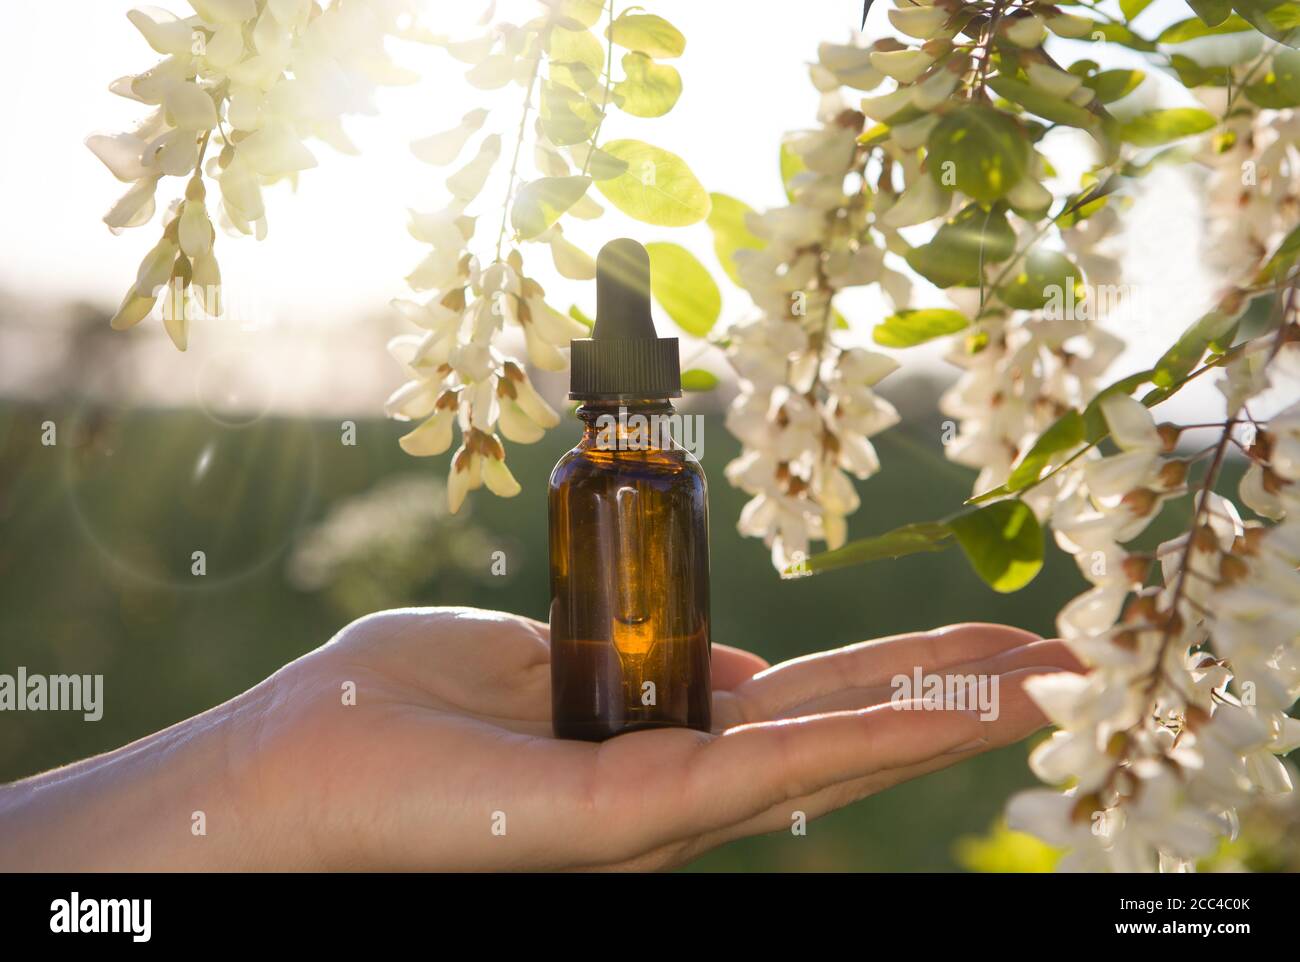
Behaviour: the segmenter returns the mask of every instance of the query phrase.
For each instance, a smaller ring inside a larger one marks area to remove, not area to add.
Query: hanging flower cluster
[[[884,178],[886,168],[870,147],[859,142],[865,116],[845,103],[840,88],[875,86],[882,77],[871,65],[871,50],[823,43],[811,75],[823,95],[818,128],[787,135],[782,147],[790,204],[761,213],[747,212],[739,237],[727,238],[736,277],[761,314],[728,330],[727,356],[739,379],[740,391],[727,413],[727,428],[743,443],[742,454],[727,467],[727,479],[753,496],[740,514],[740,533],[764,539],[779,571],[805,560],[812,540],[824,540],[832,550],[846,542],[847,518],[861,503],[850,477],[869,478],[880,466],[870,438],[898,422],[897,411],[872,388],[898,365],[884,354],[836,344],[836,328],[845,323],[832,302],[839,291],[877,283],[899,303],[905,303],[911,286],[905,276],[885,264],[886,245],[897,230],[879,217],[881,210],[867,179],[869,171]]]
[[[190,317],[197,308],[210,316],[222,315],[220,270],[214,252],[214,218],[231,234],[266,235],[262,188],[317,164],[304,139],[315,137],[346,153],[356,152],[339,122],[345,113],[373,113],[373,91],[377,85],[407,82],[412,78],[392,63],[384,48],[385,38],[405,31],[415,0],[338,0],[325,6],[312,0],[190,0],[194,15],[182,18],[155,7],[132,9],[127,16],[163,60],[145,72],[114,81],[111,91],[154,108],[131,132],[91,135],[86,143],[118,179],[131,185],[103,219],[114,232],[148,223],[154,216],[158,186],[164,177],[187,178],[183,196],[168,204],[161,238],[145,257],[111,324],[117,330],[130,328],[151,314],[161,299],[164,327],[178,349],[187,348]],[[212,210],[205,180],[218,184],[219,208]]]
[[[1195,159],[1207,168],[1206,189],[1209,238],[1205,246],[1207,263],[1226,278],[1252,278],[1283,236],[1300,218],[1300,111],[1293,109],[1269,111],[1242,109],[1239,104],[1230,105],[1224,90],[1197,91],[1210,108],[1226,116],[1217,135],[1206,142]],[[1282,55],[1278,58],[1300,63],[1300,55]]]
[[[495,22],[470,37],[440,42],[450,56],[467,65],[466,80],[475,88],[492,91],[513,85],[524,92],[504,198],[488,208],[505,209],[492,247],[479,248],[474,209],[503,156],[501,133],[483,133],[467,162],[460,159],[490,118],[487,109],[473,109],[454,127],[414,142],[415,156],[437,167],[457,167],[444,181],[450,202],[438,212],[411,214],[409,230],[430,251],[406,279],[422,300],[396,299],[392,305],[423,333],[395,337],[389,348],[410,379],[391,395],[385,408],[392,418],[420,422],[399,440],[407,454],[432,457],[449,450],[457,427],[461,442],[451,459],[448,494],[451,511],[457,511],[469,492],[481,486],[504,498],[521,490],[505,463],[505,442],[536,443],[560,419],[537,391],[509,341],[522,342],[527,363],[546,372],[565,369],[569,340],[588,335],[587,325],[549,305],[533,259],[525,267],[525,246],[546,248],[553,271],[570,280],[594,279],[595,261],[565,237],[563,218],[598,218],[605,209],[588,194],[593,183],[616,206],[635,217],[659,223],[654,206],[665,199],[681,210],[681,190],[704,196],[705,204],[680,221],[687,224],[708,214],[707,198],[678,158],[638,141],[624,140],[599,145],[600,127],[611,103],[636,116],[659,116],[671,109],[681,88],[676,69],[657,61],[681,54],[685,40],[666,20],[633,10],[616,17],[600,0],[556,0],[526,24]],[[612,78],[612,52],[615,45],[625,48],[622,81]],[[528,145],[537,177],[524,182],[521,163]],[[671,179],[674,187],[648,196],[643,186]],[[591,31],[603,18],[608,20],[605,45]]]
[[[1248,407],[1281,369],[1300,370],[1292,289],[1300,247],[1297,136],[1300,54],[1286,46],[1300,39],[1243,3],[1232,22],[1180,21],[1149,41],[1130,22],[1142,9],[1113,15],[1027,2],[899,3],[887,15],[900,35],[863,47],[826,50],[813,75],[820,89],[843,84],[874,92],[860,104],[866,118],[852,160],[826,131],[808,168],[832,156],[856,168],[867,149],[901,178],[876,176],[855,220],[851,204],[823,223],[786,215],[791,247],[736,254],[737,265],[764,263],[767,283],[740,275],[761,306],[786,290],[773,280],[793,271],[806,248],[838,236],[848,246],[874,241],[946,294],[951,308],[910,308],[906,291],[874,333],[877,343],[900,348],[948,336],[950,360],[963,372],[940,406],[958,425],[946,455],[979,471],[971,507],[944,521],[914,524],[808,559],[813,571],[957,543],[997,591],[1017,590],[1039,570],[1043,521],[1092,586],[1060,612],[1057,629],[1090,673],[1035,678],[1030,693],[1059,730],[1034,752],[1030,765],[1051,786],[1013,798],[1008,821],[1068,850],[1062,868],[1186,870],[1234,831],[1237,808],[1258,794],[1290,791],[1291,775],[1278,759],[1300,743],[1300,724],[1286,714],[1300,694],[1300,544],[1294,532],[1297,406],[1259,423]],[[1151,368],[1103,387],[1103,378],[1125,344],[1103,324],[1125,292],[1115,243],[1127,201],[1149,169],[1189,157],[1207,170],[1207,259],[1223,274],[1223,294]],[[1111,108],[1144,81],[1142,70],[1102,70],[1093,59],[1061,67],[1048,51],[1054,37],[1125,45],[1172,71],[1205,107]],[[742,375],[799,395],[798,362],[809,347],[796,328],[758,328],[733,339],[732,360]],[[1220,368],[1227,415],[1219,425],[1158,425],[1150,410],[1199,375]],[[1076,143],[1094,146],[1096,162],[1069,193],[1053,193],[1044,136],[1073,128]],[[1236,446],[1252,460],[1239,492],[1243,503],[1278,526],[1248,521],[1214,489],[1227,454]],[[1191,520],[1182,534],[1149,551],[1136,545],[1167,504],[1191,500]],[[806,414],[766,427],[742,406],[755,451],[767,449],[793,425],[816,425]],[[1248,320],[1252,299],[1273,297],[1271,321]],[[1188,455],[1186,441],[1217,427],[1215,443]]]
[[[1174,424],[1156,425],[1144,405],[1123,394],[1103,396],[1098,405],[1120,453],[1071,465],[1054,480],[1067,494],[1051,512],[1057,543],[1073,554],[1093,588],[1064,607],[1057,628],[1092,672],[1085,678],[1044,678],[1031,682],[1031,693],[1059,729],[1030,759],[1034,771],[1048,783],[1075,782],[1069,792],[1033,791],[1014,798],[1008,809],[1008,821],[1068,850],[1063,869],[1188,870],[1236,831],[1237,809],[1257,795],[1291,792],[1293,778],[1278,757],[1300,747],[1300,725],[1286,713],[1300,695],[1300,624],[1294,608],[1300,593],[1300,550],[1295,542],[1294,432],[1300,407],[1293,406],[1263,425],[1250,416],[1249,401],[1269,387],[1273,369],[1300,374],[1292,291],[1297,187],[1300,174],[1293,136],[1293,113],[1239,105],[1197,154],[1208,166],[1207,257],[1234,285],[1159,364],[1156,373],[1174,366],[1179,347],[1220,345],[1226,415],[1217,444],[1198,453],[1214,457],[1196,496],[1189,528],[1148,556],[1125,547],[1158,515],[1165,501],[1183,496],[1193,460],[1172,453],[1181,432]],[[1236,444],[1251,460],[1239,490],[1242,503],[1278,527],[1243,522],[1234,504],[1212,490],[1226,452]],[[1277,327],[1231,347],[1247,300],[1260,289],[1274,292]],[[1157,567],[1156,585],[1145,584],[1153,561]]]
[[[1117,454],[1088,460],[1067,474],[1071,491],[1052,515],[1057,542],[1075,556],[1094,587],[1066,606],[1057,623],[1063,637],[1091,670],[1087,676],[1061,675],[1030,680],[1030,693],[1059,729],[1031,755],[1031,767],[1046,783],[1074,783],[1065,794],[1040,789],[1020,794],[1008,806],[1009,822],[1068,850],[1062,869],[1187,870],[1235,831],[1236,809],[1258,792],[1277,794],[1292,790],[1291,776],[1277,757],[1300,747],[1300,723],[1285,714],[1300,694],[1300,626],[1294,601],[1300,596],[1300,548],[1291,519],[1274,528],[1243,522],[1233,504],[1211,490],[1242,406],[1230,410],[1186,532],[1148,555],[1125,547],[1157,516],[1163,501],[1185,495],[1190,460],[1172,453],[1178,430],[1155,422],[1144,404],[1118,393],[1100,402]],[[1300,406],[1293,406],[1257,432],[1241,500],[1274,516],[1295,507]],[[1294,365],[1300,354],[1292,345],[1284,362]],[[1156,584],[1145,584],[1153,562],[1158,568]]]
[[[914,44],[887,37],[868,46],[822,44],[811,78],[823,94],[822,129],[788,136],[782,147],[791,205],[747,220],[754,235],[732,256],[742,284],[765,313],[764,320],[735,330],[728,354],[743,383],[729,423],[747,447],[728,477],[755,496],[742,517],[742,532],[766,538],[779,569],[798,561],[810,538],[824,538],[832,550],[844,543],[844,516],[859,504],[848,478],[825,472],[822,464],[844,468],[863,479],[879,468],[866,437],[895,423],[893,411],[875,397],[844,439],[818,405],[838,410],[833,398],[812,396],[836,322],[829,301],[838,288],[876,282],[898,310],[874,330],[877,343],[904,348],[960,331],[950,358],[966,372],[943,400],[942,411],[959,422],[948,456],[981,469],[978,491],[1001,485],[1024,447],[1067,408],[1086,399],[1123,344],[1094,323],[1106,307],[1088,296],[1085,277],[1105,281],[1116,272],[1107,245],[1119,221],[1113,209],[1100,202],[1115,189],[1093,173],[1066,216],[1047,217],[1054,196],[1041,184],[1051,167],[1035,145],[1047,128],[1015,111],[999,112],[990,105],[990,87],[1007,97],[1023,88],[1064,100],[1062,122],[1105,140],[1088,73],[1071,74],[1041,62],[1047,24],[1064,35],[1081,36],[1078,18],[1007,10],[992,18],[988,4],[917,5],[903,1],[888,13],[893,26]],[[955,308],[912,308],[912,285],[893,263],[946,290]],[[860,349],[853,355],[873,359],[856,390],[867,390],[894,365]],[[844,88],[876,92],[851,110],[840,101]],[[926,238],[916,229],[937,220],[940,226]],[[1045,491],[1035,505],[1041,515],[1052,494]],[[1054,237],[1057,250],[1045,249],[1045,234]]]

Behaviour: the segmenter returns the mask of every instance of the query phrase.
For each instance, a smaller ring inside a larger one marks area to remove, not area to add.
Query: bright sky
[[[6,147],[0,155],[0,290],[43,299],[83,298],[114,307],[158,233],[157,222],[114,237],[98,219],[124,189],[82,143],[89,132],[126,129],[147,109],[107,92],[111,79],[147,68],[158,59],[124,15],[132,4],[118,0],[10,4],[0,42],[0,70],[6,93],[0,104]],[[380,92],[380,115],[344,121],[364,153],[350,158],[313,143],[320,167],[304,172],[297,194],[278,186],[268,197],[269,237],[265,240],[219,238],[219,256],[230,295],[265,309],[276,324],[307,330],[381,312],[390,298],[404,294],[404,276],[421,256],[421,247],[405,233],[406,209],[442,206],[444,172],[419,163],[406,147],[411,140],[450,127],[484,96],[462,82],[463,67],[434,47],[395,45],[395,58],[425,77],[419,85]],[[788,0],[655,0],[647,6],[674,22],[688,37],[687,53],[677,63],[685,82],[684,94],[671,115],[651,121],[612,111],[604,135],[641,138],[683,155],[707,188],[733,194],[758,207],[783,203],[775,162],[780,132],[812,124],[817,101],[805,68],[820,40],[847,41],[861,14],[858,0],[793,4]],[[1156,177],[1130,240],[1134,270],[1148,281],[1153,317],[1128,332],[1139,358],[1151,356],[1204,308],[1213,291],[1198,266],[1199,202],[1184,180]],[[634,224],[613,211],[603,219],[571,229],[568,236],[593,253],[606,239],[626,233],[643,240],[677,240],[715,266],[705,225],[675,231]],[[881,301],[869,293],[844,302],[856,337],[866,338],[882,314]],[[487,125],[506,134],[506,151],[512,148],[519,95],[513,88]],[[1140,21],[1155,28],[1187,13],[1183,0],[1157,0]],[[748,301],[715,270],[725,289],[724,319],[744,315]],[[523,20],[535,7],[531,0],[505,0],[498,14]],[[878,3],[867,25],[872,38],[888,32],[885,3]],[[203,352],[205,339],[230,338],[233,332],[197,331],[191,354]],[[574,295],[553,286],[555,305],[566,309]],[[495,235],[495,214],[486,214],[480,230]],[[165,181],[160,200],[181,188]],[[178,13],[187,10],[178,0],[163,1]],[[1123,50],[1099,57],[1122,62]]]

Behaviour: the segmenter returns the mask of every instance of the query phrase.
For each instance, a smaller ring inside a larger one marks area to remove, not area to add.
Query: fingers
[[[625,830],[620,857],[628,857],[668,843],[692,839],[749,820],[787,799],[813,794],[826,787],[887,769],[914,764],[983,739],[983,727],[973,713],[955,711],[911,713],[880,705],[870,709],[746,725],[713,738],[679,730],[630,734],[603,744],[597,756],[598,775],[593,782],[592,806],[602,819],[606,816]]]
[[[769,663],[758,655],[732,646],[715,643],[712,646],[712,657],[711,668],[712,686],[715,691],[727,691],[748,680],[756,674],[769,668]]]
[[[739,838],[789,828],[793,814],[798,810],[811,820],[865,797],[918,777],[952,766],[984,752],[1019,742],[1048,723],[1023,687],[1028,678],[1069,669],[1049,666],[1032,666],[1014,669],[999,678],[999,701],[997,718],[982,722],[983,739],[981,743],[936,755],[911,764],[894,767],[828,786],[818,791],[779,802],[767,810],[747,820],[723,828],[700,840],[697,853]],[[914,712],[900,712],[905,716]]]
[[[939,678],[947,686],[954,682],[966,689],[972,682],[978,686],[980,679],[989,680],[1023,668],[1037,667],[1044,671],[1055,670],[1081,671],[1082,667],[1075,656],[1061,640],[1036,641],[983,658],[954,665],[940,671],[925,669],[923,675]],[[900,672],[904,679],[891,678],[887,684],[865,688],[847,688],[783,709],[779,716],[784,717],[861,708],[890,701],[901,689],[905,696],[915,680],[914,671]],[[912,697],[919,697],[919,693],[912,692]],[[954,707],[973,707],[958,705]]]
[[[887,686],[896,674],[910,674],[918,667],[928,674],[1040,640],[1033,632],[1001,625],[974,623],[946,627],[924,633],[903,635],[860,643],[783,662],[740,685],[733,691],[744,717],[753,720],[779,717],[789,709],[845,689]]]

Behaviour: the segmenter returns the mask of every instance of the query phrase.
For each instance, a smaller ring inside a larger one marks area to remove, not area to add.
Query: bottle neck
[[[676,412],[670,400],[662,397],[611,401],[586,401],[575,412],[584,425],[584,432],[579,446],[583,448],[616,451],[656,451],[674,447],[671,431]]]

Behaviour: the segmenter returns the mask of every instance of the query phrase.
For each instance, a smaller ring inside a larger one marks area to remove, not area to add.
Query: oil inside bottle
[[[551,632],[554,729],[559,736],[596,740],[637,728],[679,726],[708,730],[710,714],[708,595],[707,498],[704,474],[692,455],[677,447],[615,452],[600,451],[591,425],[610,408],[593,402],[579,409],[579,417],[590,423],[582,442],[557,465],[551,481]],[[632,409],[671,413],[671,404],[647,402]]]

